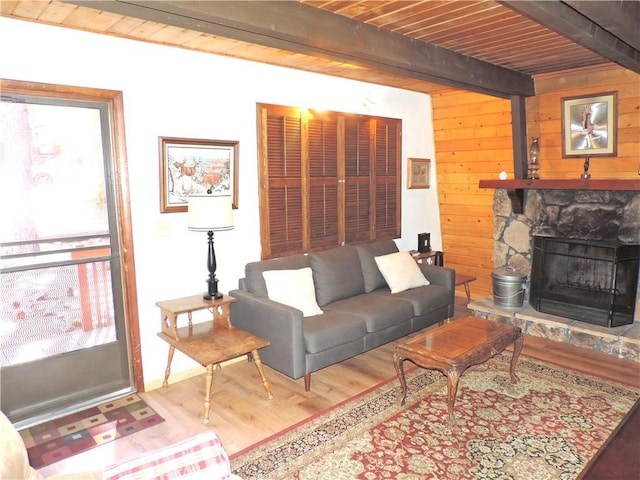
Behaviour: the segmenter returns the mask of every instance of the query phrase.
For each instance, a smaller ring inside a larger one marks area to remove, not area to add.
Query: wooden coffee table
[[[403,397],[400,404],[405,405],[407,389],[403,364],[404,360],[409,360],[421,367],[439,370],[447,376],[448,382],[448,425],[452,427],[455,423],[453,411],[460,376],[468,367],[485,362],[513,343],[514,348],[510,364],[510,375],[512,383],[517,383],[519,380],[515,372],[515,367],[523,345],[523,337],[520,327],[503,324],[474,317],[465,317],[431,330],[396,346],[393,358],[395,368],[401,384]]]

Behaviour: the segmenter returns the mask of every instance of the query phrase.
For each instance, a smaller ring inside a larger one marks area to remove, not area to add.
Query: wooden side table
[[[464,287],[468,302],[471,302],[470,283],[478,279],[474,276],[460,274],[456,271],[455,278],[455,286],[463,285]]]
[[[204,423],[209,423],[209,417],[214,366],[224,361],[246,355],[253,359],[269,399],[273,399],[269,384],[264,373],[258,349],[270,345],[268,341],[232,326],[228,307],[235,299],[225,295],[220,300],[206,300],[200,295],[185,297],[155,303],[161,310],[162,331],[157,334],[170,345],[163,386],[167,388],[173,356],[176,348],[206,368],[205,382]],[[212,321],[192,324],[192,312],[209,308],[213,315]],[[178,316],[186,313],[188,318],[187,326],[178,327]]]
[[[477,279],[475,276],[466,275],[456,272],[455,281],[455,287],[462,285],[464,287],[467,299],[470,303],[471,299],[470,286],[469,284]],[[419,252],[413,249],[410,253],[414,259],[418,263],[425,263],[429,265],[434,265],[435,263],[436,251],[423,252]]]
[[[411,250],[410,252],[412,256],[417,263],[425,263],[429,265],[434,265],[435,263],[436,251],[432,250],[428,252],[419,252],[415,250]]]

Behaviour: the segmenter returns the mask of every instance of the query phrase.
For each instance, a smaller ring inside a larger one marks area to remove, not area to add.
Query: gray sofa
[[[305,390],[309,392],[311,373],[447,319],[454,314],[455,271],[447,268],[422,264],[418,266],[430,284],[392,294],[373,257],[399,252],[392,239],[354,246],[345,246],[306,255],[301,254],[275,259],[248,263],[245,268],[245,278],[239,280],[239,288],[228,293],[237,300],[230,307],[232,325],[269,340],[270,344],[259,352],[263,363],[294,379],[304,376]],[[300,310],[269,299],[263,272],[278,270],[298,270],[311,267],[317,303],[324,313],[305,317]]]

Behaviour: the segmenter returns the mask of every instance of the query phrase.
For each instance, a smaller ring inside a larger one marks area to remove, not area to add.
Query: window
[[[343,113],[310,111],[293,107],[258,104],[259,175],[262,258],[269,258],[327,248],[345,243],[355,243],[384,238],[400,237],[400,200],[401,120]]]

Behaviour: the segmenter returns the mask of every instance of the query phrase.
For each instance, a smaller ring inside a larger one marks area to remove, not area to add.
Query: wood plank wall
[[[493,190],[478,188],[479,179],[496,179],[501,171],[507,172],[508,178],[513,178],[513,164],[510,101],[461,90],[453,90],[432,96],[437,176],[445,265],[463,273],[476,276],[478,280],[471,284],[472,300],[491,295],[491,272],[495,269],[492,258],[493,242]],[[612,91],[618,91],[618,157],[592,157],[590,169],[593,178],[637,179],[640,166],[640,75],[615,65],[607,65],[538,76],[534,79],[537,95],[526,100],[528,139],[540,135],[541,149],[540,178],[578,178],[583,170],[584,159],[563,159],[561,153],[561,98],[566,97]]]
[[[478,189],[479,179],[498,178],[499,171],[505,171],[513,179],[513,164],[510,101],[467,91],[458,90],[432,96],[433,109],[436,168],[445,266],[452,268],[461,273],[476,276],[478,280],[471,284],[472,299],[480,298],[490,294],[491,272],[493,268],[492,252],[493,248],[493,190]]]
[[[591,157],[590,162],[590,171],[592,178],[639,179],[640,155],[640,75],[618,66],[608,65],[596,67],[577,69],[560,73],[535,76],[535,84],[536,96],[526,99],[528,137],[540,136],[541,178],[579,178],[583,171],[584,158],[562,158],[561,121],[561,101],[563,97],[583,96],[616,91],[618,96],[617,127],[618,134],[617,157]]]

